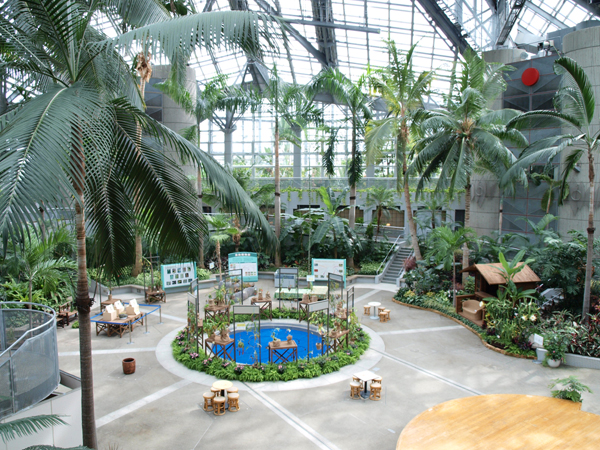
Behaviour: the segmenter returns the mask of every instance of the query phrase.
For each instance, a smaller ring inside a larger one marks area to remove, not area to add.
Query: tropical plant
[[[449,197],[453,197],[457,189],[465,189],[465,228],[470,225],[471,178],[477,160],[486,160],[492,163],[499,161],[508,166],[510,162],[516,159],[504,143],[509,142],[519,147],[525,147],[528,141],[518,130],[504,126],[521,112],[513,110],[490,111],[488,108],[507,87],[503,75],[510,68],[500,64],[490,64],[473,52],[466,52],[457,93],[451,93],[448,103],[448,109],[427,112],[421,126],[426,136],[416,144],[417,156],[409,168],[408,174],[422,174],[417,186],[417,193],[421,193],[434,176],[438,176],[435,186],[435,191],[441,193],[447,189]],[[469,250],[466,244],[463,248],[463,269],[469,265]],[[467,275],[463,273],[463,282]]]
[[[375,207],[375,214],[377,226],[376,233],[376,237],[378,237],[380,230],[381,220],[384,215],[388,218],[390,217],[390,210],[400,211],[394,205],[396,194],[395,190],[384,187],[372,187],[367,192],[366,202],[367,208],[371,207]]]
[[[17,419],[0,424],[0,437],[5,444],[20,437],[30,436],[40,431],[54,426],[69,425],[57,415],[40,415]],[[61,450],[56,447],[47,445],[33,445],[23,450],[50,450],[54,449]],[[89,450],[88,447],[80,446],[62,450]]]
[[[144,224],[147,234],[156,237],[162,249],[180,253],[198,247],[198,231],[207,227],[197,212],[196,194],[176,162],[166,156],[161,149],[165,146],[202,165],[214,185],[262,228],[263,237],[273,249],[278,243],[269,238],[271,230],[245,194],[214,160],[141,111],[142,100],[133,72],[116,49],[128,50],[146,41],[152,54],[160,52],[170,59],[174,70],[185,73],[185,65],[177,64],[182,53],[191,52],[194,46],[242,48],[250,54],[260,53],[260,37],[272,43],[272,20],[267,16],[249,12],[233,11],[196,14],[172,19],[157,2],[133,2],[122,0],[89,3],[72,0],[8,0],[1,5],[0,56],[15,85],[28,86],[0,119],[0,191],[0,227],[11,231],[14,236],[22,236],[28,221],[41,221],[40,203],[50,210],[67,207],[75,209],[78,274],[76,303],[80,325],[80,361],[82,384],[82,411],[83,443],[96,449],[91,352],[90,307],[86,266],[86,229],[93,230],[98,260],[110,274],[129,263],[134,252],[134,218]],[[110,39],[93,26],[95,17],[104,11],[117,21],[140,27]]]
[[[205,217],[214,230],[209,235],[210,240],[214,242],[216,246],[215,252],[217,256],[220,279],[222,281],[221,245],[228,240],[235,234],[238,233],[238,229],[232,227],[227,217],[223,214],[218,214]]]
[[[536,261],[532,258],[529,258],[522,262],[522,260],[525,254],[525,250],[520,250],[509,263],[502,252],[499,253],[499,260],[502,266],[503,267],[497,269],[506,282],[506,285],[499,288],[499,293],[503,292],[512,303],[512,307],[514,308],[518,302],[524,299],[536,299],[532,295],[536,293],[536,289],[522,290],[517,287],[514,281],[514,277],[528,265]]]
[[[574,133],[560,134],[538,140],[523,151],[513,169],[508,171],[503,180],[507,182],[514,178],[516,170],[526,167],[538,161],[552,161],[555,156],[566,152],[565,164],[561,175],[562,183],[558,198],[564,197],[567,186],[567,180],[580,160],[587,154],[589,191],[587,256],[582,309],[583,321],[587,320],[590,309],[590,292],[593,262],[593,247],[595,227],[594,221],[595,207],[595,175],[594,154],[599,148],[598,133],[593,127],[595,108],[595,98],[594,89],[586,73],[572,58],[560,57],[554,63],[554,73],[562,77],[561,85],[554,98],[555,111],[531,111],[511,120],[507,125],[516,129],[539,127],[560,126],[576,130]]]
[[[287,141],[297,146],[301,145],[301,136],[300,132],[310,124],[320,124],[322,120],[322,110],[316,106],[313,101],[307,94],[306,88],[295,83],[290,84],[280,79],[276,65],[272,70],[267,87],[262,94],[266,101],[270,112],[274,118],[274,146],[275,210],[274,214],[275,234],[279,239],[281,231],[281,197],[279,155],[280,141]],[[278,268],[281,264],[281,256],[279,250],[276,254],[275,264]]]
[[[335,198],[332,189],[321,186],[318,191],[325,206],[323,210],[323,218],[312,235],[309,246],[322,242],[325,237],[330,233],[332,234],[334,259],[338,257],[338,248],[346,249],[352,255],[353,248],[353,244],[356,243],[356,238],[352,239],[353,232],[348,228],[346,219],[343,219],[337,215],[338,211],[345,199],[348,189],[347,187]]]
[[[548,385],[550,388],[559,387],[559,389],[553,390],[551,392],[553,398],[556,398],[568,400],[575,402],[582,402],[582,393],[585,392],[593,393],[589,387],[581,383],[576,376],[571,375],[571,376],[565,378],[552,380],[554,381]]]
[[[447,226],[435,228],[431,233],[428,240],[431,247],[426,257],[433,258],[438,264],[442,264],[445,270],[452,270],[453,278],[453,283],[452,287],[453,295],[453,303],[456,307],[456,258],[455,254],[457,250],[473,241],[476,237],[474,230],[470,228],[460,227],[454,230]]]
[[[358,147],[358,141],[364,134],[366,124],[372,117],[369,98],[363,91],[366,80],[363,76],[356,84],[349,79],[337,68],[326,68],[314,77],[309,86],[309,90],[313,96],[324,92],[330,94],[334,100],[346,106],[351,129],[351,149],[350,160],[347,167],[348,181],[350,189],[349,228],[354,230],[356,214],[356,187],[363,174],[363,157]],[[334,152],[330,151],[324,155],[329,155],[329,161],[323,162],[328,176],[333,176],[333,162]],[[333,136],[337,135],[337,130],[333,132]],[[329,144],[334,144],[335,138]]]
[[[556,331],[549,332],[543,335],[544,343],[544,349],[547,350],[544,360],[544,362],[546,365],[548,360],[562,361],[564,358],[567,351],[567,344],[569,340],[569,336],[564,333],[563,330],[554,330]]]
[[[418,242],[416,225],[413,219],[411,197],[407,170],[409,156],[412,151],[414,137],[421,135],[418,127],[417,113],[424,105],[424,98],[428,94],[433,76],[433,72],[423,72],[417,77],[413,70],[413,54],[416,46],[412,46],[405,56],[398,50],[394,41],[388,41],[389,66],[374,73],[369,80],[374,89],[382,96],[388,106],[388,117],[381,120],[373,120],[368,123],[365,139],[367,154],[367,163],[371,164],[380,159],[384,148],[395,139],[395,147],[394,151],[397,177],[397,193],[404,193],[406,217],[408,222],[412,246],[417,260],[423,260]]]
[[[544,167],[544,172],[533,172],[530,174],[530,178],[533,184],[537,186],[541,185],[542,182],[546,183],[547,188],[542,197],[541,202],[541,207],[546,213],[548,215],[553,202],[558,198],[558,204],[562,206],[564,202],[568,197],[570,191],[568,183],[561,179],[555,180],[552,171],[552,165],[549,164]]]

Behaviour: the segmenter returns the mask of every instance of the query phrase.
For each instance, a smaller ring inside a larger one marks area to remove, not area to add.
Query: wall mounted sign
[[[254,282],[258,281],[258,269],[257,254],[250,252],[237,252],[228,254],[228,264],[229,270],[242,270],[244,282]]]
[[[533,68],[527,68],[523,73],[521,79],[523,83],[525,85],[530,87],[534,85],[539,81],[540,75],[539,71],[537,69]]]
[[[183,263],[161,265],[161,271],[162,285],[163,289],[167,289],[177,287],[189,286],[196,277],[196,262],[185,262]]]

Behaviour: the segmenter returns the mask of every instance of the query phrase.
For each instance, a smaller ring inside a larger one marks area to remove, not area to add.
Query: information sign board
[[[243,278],[244,282],[254,282],[258,281],[258,261],[256,253],[248,252],[237,252],[228,254],[228,264],[229,270],[237,270],[241,269],[243,272]]]
[[[196,262],[185,262],[181,263],[161,265],[161,271],[162,285],[163,289],[167,289],[177,287],[189,286],[196,277]]]
[[[344,286],[346,282],[346,259],[312,259],[312,271],[316,281],[327,281],[329,273],[343,276]]]

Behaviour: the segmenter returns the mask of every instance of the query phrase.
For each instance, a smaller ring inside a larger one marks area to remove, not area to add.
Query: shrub
[[[552,397],[567,400],[580,403],[582,400],[581,392],[586,392],[593,393],[589,387],[583,384],[574,376],[570,376],[562,379],[556,379],[548,386],[552,388],[557,386],[562,388],[551,391]]]
[[[381,264],[382,263],[372,262],[368,262],[366,263],[362,263],[359,271],[358,272],[359,274],[368,275],[376,275],[378,274],[378,270]]]
[[[205,269],[198,269],[197,272],[197,278],[200,280],[208,280],[210,277],[211,273],[209,270]]]

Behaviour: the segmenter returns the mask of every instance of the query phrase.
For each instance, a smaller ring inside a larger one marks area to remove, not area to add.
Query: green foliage
[[[378,274],[378,270],[381,265],[381,263],[373,262],[367,262],[361,264],[358,274],[367,275],[376,275]]]
[[[205,269],[198,269],[197,272],[197,278],[200,280],[208,280],[210,277],[211,273],[209,270]]]
[[[173,354],[176,360],[190,369],[205,372],[218,378],[223,379],[253,382],[272,381],[289,381],[301,378],[312,378],[337,371],[344,366],[356,363],[364,352],[369,348],[370,338],[360,327],[356,315],[351,315],[350,340],[355,342],[350,347],[339,352],[310,359],[278,365],[272,364],[258,364],[243,366],[237,366],[231,361],[226,361],[219,358],[210,358],[200,349],[196,355],[194,346],[189,347],[185,337],[187,332],[182,331],[176,338],[172,344]],[[273,318],[298,319],[298,311],[285,308],[273,308]],[[252,317],[240,315],[236,317],[236,321],[249,321]],[[210,324],[205,322],[204,327],[206,332],[209,332]],[[264,312],[264,319],[269,318]],[[330,327],[334,327],[331,320]],[[320,321],[324,323],[321,316]]]
[[[559,389],[553,390],[551,391],[552,397],[562,399],[569,400],[575,402],[582,402],[582,393],[585,392],[593,393],[589,387],[583,384],[574,376],[570,376],[565,378],[552,380],[554,381],[548,385],[550,388],[559,387]]]
[[[553,332],[548,332],[543,335],[544,341],[544,347],[547,351],[544,360],[545,365],[548,360],[562,361],[567,351],[567,345],[569,340],[569,336],[562,330],[556,330]]]
[[[76,321],[72,323],[71,326],[72,329],[79,329],[79,321]]]

